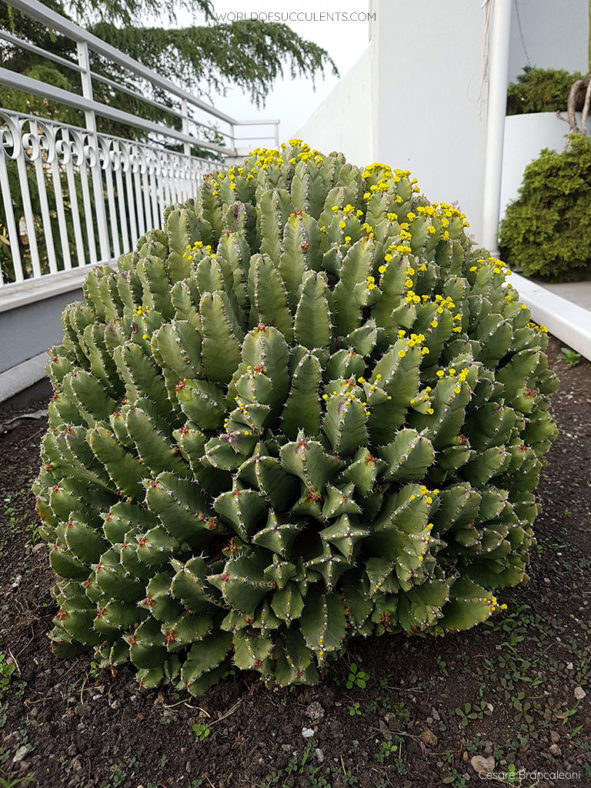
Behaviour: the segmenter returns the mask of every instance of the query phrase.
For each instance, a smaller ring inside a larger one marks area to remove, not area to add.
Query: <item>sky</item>
[[[335,62],[342,77],[353,65],[368,45],[369,26],[367,21],[341,21],[344,14],[365,14],[368,10],[369,0],[298,0],[283,2],[267,0],[214,0],[214,7],[220,22],[224,13],[231,22],[231,15],[240,12],[250,15],[274,12],[288,13],[292,15],[305,13],[308,18],[315,12],[315,21],[284,21],[301,37],[314,42],[326,49]],[[226,96],[210,95],[215,107],[239,120],[266,119],[280,119],[279,136],[281,142],[287,140],[294,135],[321,102],[331,91],[339,80],[328,69],[325,77],[317,76],[314,89],[312,78],[300,78],[293,80],[289,77],[277,80],[264,108],[257,110],[248,96],[235,88],[229,88]],[[178,14],[178,26],[200,23],[201,20]],[[340,13],[342,18],[322,21],[322,12]],[[257,131],[243,126],[238,132],[238,136],[254,136]],[[261,133],[270,133],[269,127],[262,127]],[[264,144],[273,144],[271,139]]]

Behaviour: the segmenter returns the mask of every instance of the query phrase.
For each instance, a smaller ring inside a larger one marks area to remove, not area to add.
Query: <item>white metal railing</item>
[[[246,151],[239,142],[278,142],[278,121],[239,121],[230,117],[51,10],[36,0],[3,0],[63,36],[76,47],[72,59],[59,56],[1,29],[0,47],[21,47],[80,74],[81,93],[74,93],[0,67],[0,84],[79,111],[81,125],[72,125],[41,117],[22,114],[0,107],[0,233],[5,232],[10,247],[0,244],[0,285],[29,280],[98,262],[106,262],[133,248],[140,236],[150,229],[162,227],[164,207],[195,196],[203,174]],[[171,122],[160,123],[94,100],[93,82],[100,81],[160,111]],[[141,92],[99,74],[91,69],[90,51],[131,73],[147,87]],[[239,126],[261,125],[271,127],[258,137],[237,137]],[[108,122],[129,130],[127,138],[104,132]],[[162,103],[163,91],[169,103]]]

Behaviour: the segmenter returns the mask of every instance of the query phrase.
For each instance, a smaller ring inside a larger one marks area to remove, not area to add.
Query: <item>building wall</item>
[[[542,68],[562,69],[587,73],[589,69],[588,38],[589,32],[589,0],[513,0],[509,65],[509,81],[513,81],[526,64]]]
[[[335,151],[344,153],[348,161],[362,167],[374,160],[372,140],[372,102],[371,87],[372,81],[370,52],[369,47],[350,71],[345,74],[330,94],[319,106],[297,133],[296,137],[301,138],[311,146],[326,154]]]
[[[78,289],[28,304],[15,309],[0,312],[0,335],[3,339],[0,351],[0,374],[46,350],[51,346],[61,343],[64,333],[61,323],[61,313],[69,302],[83,299],[82,289]]]
[[[375,130],[376,157],[396,167],[410,169],[429,199],[450,202],[457,201],[471,223],[471,230],[477,238],[481,229],[481,206],[486,138],[486,106],[487,88],[486,75],[487,21],[490,9],[473,0],[436,3],[431,0],[415,0],[411,3],[400,0],[374,0],[378,18],[372,33],[377,115]]]
[[[369,23],[369,49],[306,123],[298,135],[324,151],[341,150],[357,165],[374,160],[411,170],[429,199],[457,203],[467,216],[474,241],[481,243],[485,164],[487,145],[488,51],[491,16],[496,3],[512,2],[508,79],[513,80],[529,60],[535,66],[588,71],[589,0],[447,0],[437,3],[432,0],[370,0],[370,10],[376,12],[376,20]],[[530,146],[522,139],[511,137],[503,171],[502,209],[516,193],[516,187],[532,149],[559,145],[561,123],[536,129]]]

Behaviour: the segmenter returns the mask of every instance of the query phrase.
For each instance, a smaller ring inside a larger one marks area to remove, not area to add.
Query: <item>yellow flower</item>
[[[398,356],[401,358],[405,357],[406,353],[404,350],[400,350],[398,353]]]

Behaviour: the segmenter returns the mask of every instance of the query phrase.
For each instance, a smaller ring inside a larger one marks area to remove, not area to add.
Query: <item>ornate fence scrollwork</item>
[[[148,230],[162,227],[164,207],[171,203],[184,201],[196,195],[202,177],[211,167],[211,162],[173,149],[164,142],[131,140],[93,132],[86,129],[0,109],[0,186],[2,193],[0,208],[0,233],[7,235],[9,245],[0,246],[0,285],[112,259],[134,247],[138,237]]]

